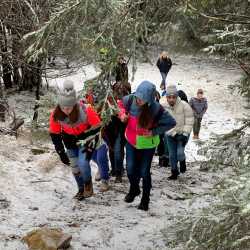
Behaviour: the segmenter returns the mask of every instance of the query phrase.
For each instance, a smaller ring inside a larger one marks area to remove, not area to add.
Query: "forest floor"
[[[220,182],[230,174],[230,168],[226,168],[223,172],[210,171],[206,172],[200,170],[200,164],[205,157],[198,155],[198,149],[215,135],[226,133],[240,126],[239,119],[244,117],[243,99],[236,93],[232,93],[228,87],[235,84],[241,77],[241,70],[235,65],[228,64],[218,59],[212,59],[190,56],[176,55],[174,60],[175,64],[168,75],[168,83],[178,83],[178,88],[184,90],[189,97],[194,96],[198,88],[203,88],[208,99],[209,109],[202,122],[201,140],[197,141],[190,140],[186,149],[188,168],[187,172],[174,182],[166,180],[170,173],[170,168],[158,168],[158,157],[154,158],[152,169],[153,186],[149,212],[144,212],[136,209],[140,199],[136,198],[133,204],[128,204],[123,201],[125,195],[128,190],[128,182],[125,176],[123,184],[116,184],[111,177],[111,190],[103,194],[99,190],[99,183],[94,181],[94,196],[79,203],[71,198],[76,192],[76,186],[69,168],[60,163],[51,143],[47,140],[40,139],[39,132],[31,137],[27,128],[22,129],[18,138],[0,135],[0,249],[7,250],[22,250],[27,249],[20,239],[28,232],[36,228],[44,226],[61,228],[73,236],[71,249],[77,250],[90,249],[178,249],[183,250],[185,247],[170,245],[172,234],[167,229],[173,224],[177,216],[195,216],[201,209],[210,205],[216,199],[211,193],[215,184]],[[156,67],[148,64],[139,64],[132,87],[135,88],[144,79],[150,80],[159,86],[160,80],[160,75]],[[10,104],[16,108],[18,114],[22,115],[31,116],[34,101],[27,92],[21,95],[12,97]],[[73,78],[79,90],[83,81],[89,75],[77,74]],[[35,148],[44,148],[44,154],[34,154]],[[92,163],[93,177],[97,167]]]

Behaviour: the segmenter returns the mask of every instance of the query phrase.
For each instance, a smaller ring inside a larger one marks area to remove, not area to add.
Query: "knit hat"
[[[58,104],[62,107],[74,106],[77,102],[76,91],[75,92],[73,81],[69,80],[65,80],[63,84],[63,88],[60,91],[58,100]]]
[[[166,89],[166,96],[178,96],[178,92],[176,86],[174,85],[168,85]]]

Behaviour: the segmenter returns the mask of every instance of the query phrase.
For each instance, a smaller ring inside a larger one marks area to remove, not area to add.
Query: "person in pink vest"
[[[119,103],[120,109],[119,117],[123,122],[127,122],[125,133],[126,141],[127,139],[126,150],[127,174],[129,180],[130,186],[128,194],[125,197],[125,202],[130,203],[134,201],[135,197],[140,194],[139,184],[141,177],[143,182],[143,191],[141,201],[137,209],[148,210],[151,186],[151,175],[150,170],[152,161],[156,148],[160,142],[159,135],[172,128],[176,125],[174,118],[166,111],[163,108],[155,99],[156,88],[154,84],[148,81],[143,81],[137,88],[135,93],[124,97]]]

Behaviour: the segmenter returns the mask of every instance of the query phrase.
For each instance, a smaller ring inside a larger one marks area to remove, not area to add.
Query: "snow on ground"
[[[27,132],[23,130],[23,134],[17,140],[13,137],[5,136],[0,136],[0,249],[7,250],[23,250],[27,247],[21,243],[20,238],[33,229],[42,226],[59,227],[73,236],[72,249],[76,250],[93,249],[169,249],[166,245],[171,236],[166,236],[168,227],[172,224],[175,215],[192,215],[199,209],[208,205],[214,199],[207,194],[212,190],[214,184],[224,178],[218,173],[207,173],[199,171],[199,164],[198,160],[203,159],[196,154],[200,144],[191,140],[187,147],[188,171],[175,182],[171,182],[167,180],[170,170],[165,168],[158,168],[157,161],[155,157],[152,169],[153,187],[149,212],[137,211],[138,197],[133,204],[126,204],[123,199],[128,189],[128,183],[125,176],[123,184],[116,184],[111,178],[111,190],[105,193],[99,193],[99,183],[94,182],[95,196],[80,202],[72,200],[76,187],[69,168],[62,165],[53,151],[53,146],[48,142],[41,142],[29,139]],[[235,65],[228,65],[219,60],[202,59],[185,56],[173,56],[174,65],[168,77],[168,83],[179,83],[178,87],[186,91],[189,97],[195,94],[197,88],[203,88],[208,99],[209,105],[208,113],[205,115],[201,132],[202,142],[206,142],[214,133],[219,134],[229,131],[237,126],[237,119],[243,117],[242,99],[236,94],[231,95],[228,85],[235,83],[240,77],[240,71]],[[160,82],[160,75],[156,67],[146,64],[140,64],[133,83],[133,89],[144,79],[150,80],[159,86]],[[78,74],[71,77],[75,80],[76,86],[79,90],[85,79],[93,74],[93,68],[86,75]],[[46,153],[39,155],[33,155],[30,150],[38,144],[45,148]],[[93,173],[97,170],[93,164]],[[59,85],[61,80],[56,79]]]

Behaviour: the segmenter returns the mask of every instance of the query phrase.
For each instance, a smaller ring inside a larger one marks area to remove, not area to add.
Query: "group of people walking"
[[[68,79],[63,83],[63,87],[59,95],[58,104],[50,115],[50,135],[56,151],[64,164],[71,166],[72,172],[78,187],[78,191],[74,198],[80,200],[93,196],[93,187],[90,163],[91,159],[98,165],[98,174],[95,179],[101,181],[101,191],[108,191],[110,175],[115,177],[115,182],[121,183],[125,172],[124,165],[124,159],[126,155],[126,171],[130,186],[129,190],[124,199],[127,203],[133,202],[136,196],[141,195],[140,182],[142,178],[142,195],[138,209],[148,210],[152,185],[150,169],[154,155],[158,152],[160,166],[170,165],[171,171],[170,180],[176,180],[180,173],[186,172],[185,148],[193,127],[194,131],[194,138],[198,139],[202,117],[207,109],[207,101],[203,96],[203,92],[200,88],[197,93],[197,97],[191,98],[190,105],[184,92],[177,89],[176,85],[168,85],[165,80],[172,64],[171,60],[164,51],[157,62],[157,64],[162,76],[161,88],[164,96],[157,95],[156,86],[149,81],[145,80],[140,83],[135,92],[131,94],[131,89],[128,83],[128,76],[124,58],[118,58],[116,83],[113,89],[119,111],[116,115],[112,116],[111,121],[108,125],[103,126],[99,115],[92,103],[88,103],[88,98],[78,101],[73,82]],[[165,60],[164,64],[169,70],[165,70],[161,63]],[[111,167],[109,171],[109,160]]]

